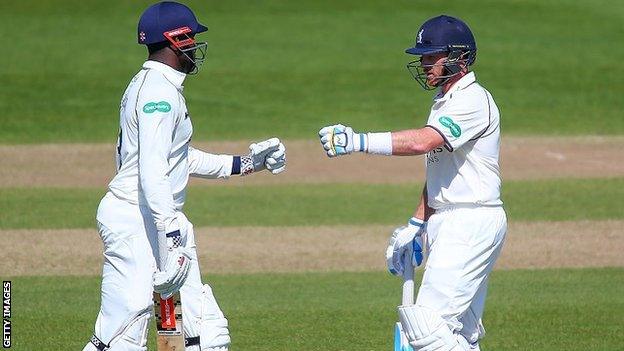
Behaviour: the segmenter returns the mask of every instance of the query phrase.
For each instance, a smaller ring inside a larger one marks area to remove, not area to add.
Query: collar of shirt
[[[449,99],[454,92],[461,90],[465,88],[476,81],[476,77],[474,72],[469,72],[461,78],[445,93],[440,90],[433,100],[437,102],[441,101],[445,101]]]
[[[160,62],[149,60],[143,64],[143,68],[148,69],[153,69],[163,74],[167,80],[168,80],[180,91],[184,90],[182,84],[186,78],[186,74],[178,71],[167,65]]]

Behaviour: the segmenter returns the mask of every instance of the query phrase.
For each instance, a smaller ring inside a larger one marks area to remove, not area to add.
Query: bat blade
[[[157,351],[185,351],[185,340],[183,331],[181,301],[180,294],[176,293],[170,298],[165,300],[161,299],[160,294],[154,292],[153,296],[157,333]]]

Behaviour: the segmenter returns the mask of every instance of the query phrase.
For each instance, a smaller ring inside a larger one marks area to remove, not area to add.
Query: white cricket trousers
[[[152,315],[153,274],[156,269],[156,259],[158,252],[155,224],[148,209],[118,199],[109,192],[104,197],[100,203],[97,214],[98,228],[104,247],[104,260],[101,293],[101,306],[95,325],[95,335],[107,345],[139,316],[147,314]],[[184,330],[187,337],[194,337],[200,334],[197,325],[203,312],[222,317],[222,313],[213,297],[211,306],[206,306],[206,299],[202,298],[203,285],[201,280],[192,225],[180,211],[177,217],[183,242],[186,247],[192,249],[192,261],[189,275],[181,291],[182,309]]]
[[[506,235],[507,221],[503,207],[455,207],[436,211],[427,221],[427,243],[428,257],[422,282],[416,300],[416,304],[430,308],[438,312],[455,335],[463,337],[473,348],[478,348],[478,340],[486,333],[481,321],[484,308],[489,275],[500,253]]]

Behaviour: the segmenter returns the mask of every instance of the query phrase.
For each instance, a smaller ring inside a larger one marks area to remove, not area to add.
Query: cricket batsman
[[[415,45],[405,51],[420,58],[406,65],[414,77],[425,90],[437,89],[426,125],[422,128],[380,133],[355,133],[351,127],[339,124],[322,128],[319,133],[322,146],[330,158],[357,152],[391,156],[426,155],[426,181],[420,202],[406,226],[399,227],[393,232],[386,253],[388,270],[399,277],[404,271],[404,258],[416,266],[421,264],[423,258],[422,247],[426,245],[427,259],[424,273],[415,304],[398,306],[399,319],[413,350],[448,351],[479,350],[479,340],[485,332],[481,319],[484,308],[488,278],[502,247],[505,238],[507,222],[500,195],[501,180],[499,168],[500,120],[499,111],[490,93],[478,83],[470,67],[475,62],[477,49],[474,37],[468,26],[458,18],[442,15],[428,20],[418,29]]]
[[[164,300],[180,290],[186,350],[227,350],[230,343],[228,323],[216,301],[210,286],[202,285],[192,225],[182,212],[189,176],[208,178],[227,178],[233,175],[246,175],[266,169],[275,175],[285,170],[285,146],[276,138],[250,144],[250,154],[239,156],[210,154],[194,148],[190,145],[192,134],[192,122],[183,93],[183,82],[187,76],[197,73],[204,59],[207,43],[195,41],[195,35],[207,31],[187,6],[173,2],[160,2],[146,9],[139,20],[137,35],[138,43],[147,47],[149,55],[141,70],[133,77],[123,95],[120,106],[120,124],[117,151],[117,172],[97,210],[97,225],[104,247],[104,260],[100,310],[96,320],[94,334],[83,350],[88,351],[146,351],[148,324],[152,309],[152,292],[159,292]]]

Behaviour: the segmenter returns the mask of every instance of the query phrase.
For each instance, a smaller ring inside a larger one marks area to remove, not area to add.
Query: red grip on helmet
[[[170,31],[164,32],[163,35],[177,48],[181,48],[193,45],[195,44],[195,40],[188,34],[193,32],[189,27],[185,26],[185,27],[178,28]],[[185,36],[181,38],[177,38],[181,36]]]

